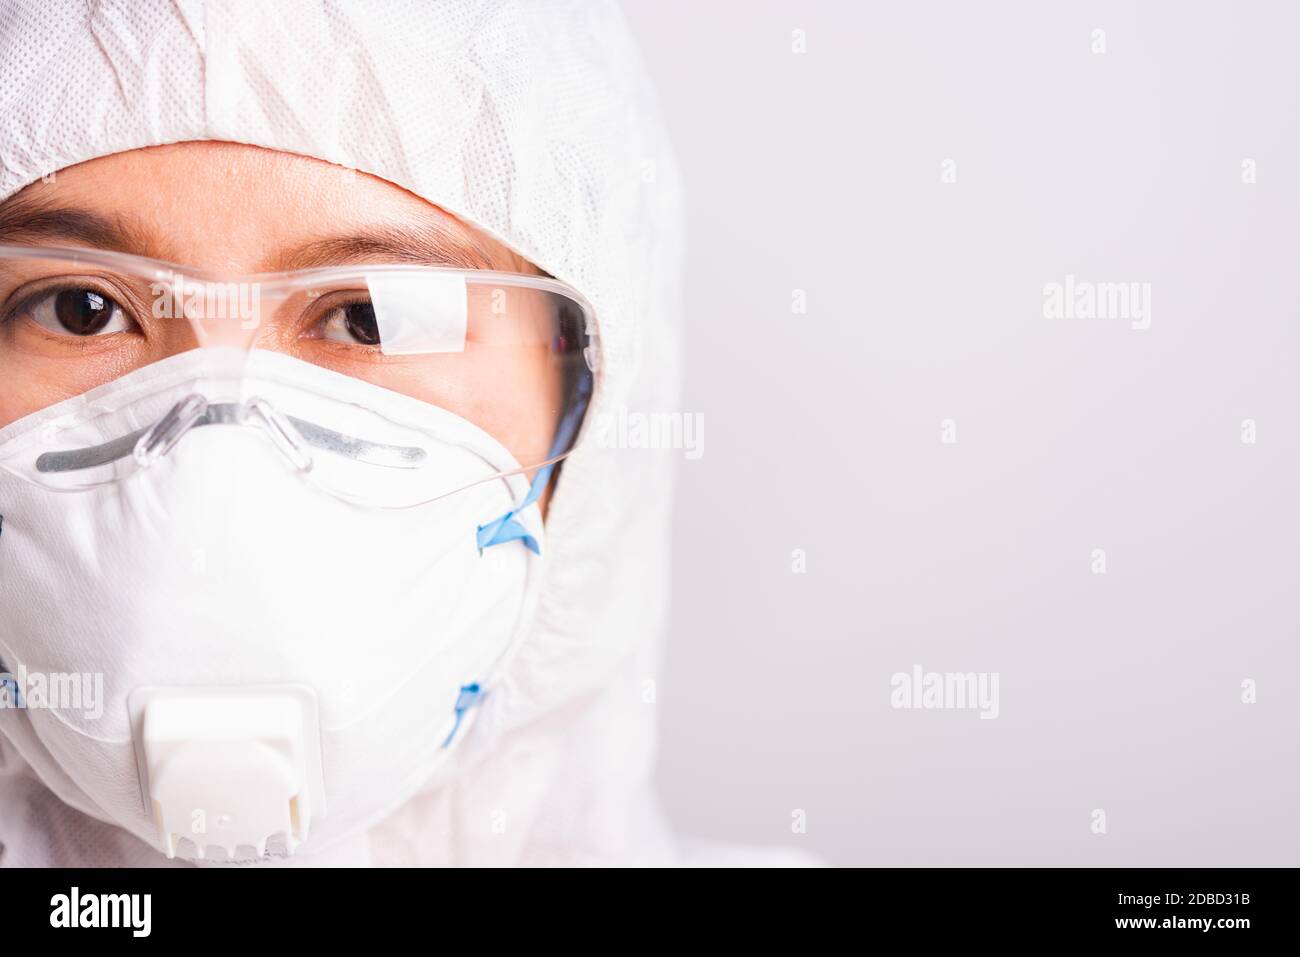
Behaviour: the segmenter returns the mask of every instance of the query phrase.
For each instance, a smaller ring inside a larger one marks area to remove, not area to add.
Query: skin
[[[110,248],[232,278],[310,267],[408,262],[534,274],[539,272],[502,243],[391,183],[314,159],[237,144],[187,143],[132,151],[96,159],[58,172],[53,182],[36,182],[0,206],[0,244]],[[385,356],[356,342],[337,320],[327,336],[320,321],[334,299],[304,290],[261,305],[255,332],[257,347],[275,349],[447,408],[493,434],[524,465],[545,459],[561,391],[560,372],[548,355],[551,300],[535,292],[498,289],[508,321],[472,321],[465,352],[441,356]],[[20,310],[0,325],[0,427],[143,366],[198,345],[190,323],[152,319],[147,279],[136,287],[106,289],[134,317],[128,328],[91,337],[76,337],[36,320],[54,311]],[[39,294],[55,277],[55,265],[0,263],[0,309],[4,312],[34,289]],[[63,228],[5,229],[6,213],[89,212],[112,226],[112,230],[69,235]],[[490,288],[470,292],[471,316],[488,314]],[[211,329],[234,330],[229,323]]]

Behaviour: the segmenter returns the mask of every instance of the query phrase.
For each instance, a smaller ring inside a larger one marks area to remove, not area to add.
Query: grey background
[[[1300,236],[1300,59],[1293,48],[1300,20],[1295,4],[872,4],[677,1],[626,4],[660,91],[688,182],[691,232],[686,410],[705,415],[704,457],[681,463],[671,638],[660,699],[663,740],[658,787],[677,830],[715,840],[798,846],[836,864],[1300,865],[1297,609],[1300,526],[1295,500],[1300,451],[1296,259]],[[918,663],[927,670],[1000,672],[1000,715],[891,709],[889,677]],[[1152,325],[1044,319],[1042,286],[1070,273],[1082,280],[1152,283]],[[1108,574],[1091,574],[1091,549],[1106,549]],[[1242,419],[1258,421],[1258,444],[1240,442]],[[791,290],[806,289],[808,314],[791,314]],[[1258,704],[1240,703],[1244,678],[1258,682]],[[939,442],[942,419],[955,419],[958,443]],[[1107,811],[1107,834],[1090,832],[1092,809]],[[807,30],[807,54],[791,53],[793,29]],[[1244,158],[1257,160],[1258,183],[1241,183]],[[939,182],[943,159],[956,160],[957,183]],[[807,574],[791,573],[794,548],[807,550]],[[1107,53],[1091,53],[1092,29],[1105,29]],[[807,812],[807,834],[791,834],[793,810]]]

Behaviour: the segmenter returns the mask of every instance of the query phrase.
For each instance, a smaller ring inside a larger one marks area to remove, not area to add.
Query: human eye
[[[327,340],[370,347],[381,346],[381,338],[378,319],[373,302],[366,300],[332,305],[321,318],[315,337]]]
[[[126,309],[107,290],[79,280],[25,294],[14,307],[4,312],[3,319],[9,321],[19,318],[25,318],[52,335],[75,338],[90,338],[132,331],[136,328]]]

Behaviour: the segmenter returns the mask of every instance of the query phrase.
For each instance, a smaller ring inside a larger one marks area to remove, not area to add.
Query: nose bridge
[[[160,296],[171,301],[163,304],[162,313],[187,320],[202,348],[232,348],[247,352],[257,342],[259,330],[269,314],[273,314],[274,303],[268,295],[267,284],[255,278],[192,278],[177,273]]]
[[[208,288],[218,313],[209,319],[201,317],[195,327],[201,344],[216,346],[233,346],[246,352],[256,349],[287,352],[294,339],[302,332],[300,318],[318,293],[295,282],[283,280],[265,280],[254,277],[213,283]]]

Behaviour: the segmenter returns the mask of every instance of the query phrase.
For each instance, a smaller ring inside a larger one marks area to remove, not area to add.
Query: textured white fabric
[[[675,169],[635,47],[619,12],[606,4],[524,4],[489,2],[230,2],[226,0],[3,0],[0,4],[0,200],[51,171],[100,156],[155,144],[220,139],[317,157],[388,179],[495,235],[537,265],[586,293],[599,314],[606,374],[590,415],[620,407],[672,409],[677,394],[680,256],[679,195]],[[317,863],[450,864],[670,863],[675,855],[650,793],[655,714],[643,691],[655,676],[666,603],[671,462],[585,445],[566,462],[548,514],[547,556],[535,622],[459,749],[449,781],[421,794],[353,846]],[[161,860],[150,847],[63,805],[0,738],[0,864],[153,864]]]

